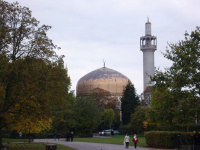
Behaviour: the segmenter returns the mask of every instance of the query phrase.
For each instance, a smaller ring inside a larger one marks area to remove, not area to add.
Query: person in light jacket
[[[130,138],[127,133],[124,139],[125,145],[125,146],[128,150],[129,147],[129,144]]]

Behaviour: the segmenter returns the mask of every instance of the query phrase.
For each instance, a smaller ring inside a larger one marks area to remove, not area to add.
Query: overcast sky
[[[164,58],[161,52],[165,52],[167,43],[175,43],[183,39],[185,31],[190,32],[200,25],[200,0],[18,0],[19,3],[23,6],[29,7],[32,11],[32,15],[43,24],[51,25],[52,29],[48,32],[48,36],[53,40],[55,44],[62,48],[57,53],[60,55],[66,55],[64,60],[72,83],[71,90],[75,90],[79,79],[86,74],[96,69],[103,67],[103,59],[106,59],[106,67],[119,71],[130,79],[134,85],[138,94],[143,93],[143,66],[142,53],[140,50],[140,37],[145,35],[145,25],[148,16],[152,26],[152,35],[157,36],[158,43],[157,50],[155,53],[155,67],[163,69],[170,66],[171,62]],[[8,0],[8,2],[15,2],[16,0]]]

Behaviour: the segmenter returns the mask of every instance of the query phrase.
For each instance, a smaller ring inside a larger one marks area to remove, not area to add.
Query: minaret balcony
[[[146,50],[154,50],[154,52],[157,48],[157,45],[141,45],[140,47],[141,51]]]

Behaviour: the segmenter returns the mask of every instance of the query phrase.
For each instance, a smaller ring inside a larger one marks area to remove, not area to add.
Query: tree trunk
[[[2,128],[0,128],[0,150],[3,149],[3,145],[2,136]]]
[[[187,125],[187,132],[189,132],[189,125]]]
[[[0,117],[0,150],[3,148],[3,144],[2,137],[3,139],[2,135],[3,137],[2,131],[4,126],[4,122],[2,117]]]
[[[31,143],[31,140],[30,135],[29,133],[28,142]]]
[[[30,132],[29,130],[28,137],[28,142],[31,143],[31,139]]]

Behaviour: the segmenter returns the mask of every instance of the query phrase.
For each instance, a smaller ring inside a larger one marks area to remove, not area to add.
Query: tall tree
[[[151,107],[147,113],[147,119],[148,123],[154,126],[157,126],[157,128],[163,130],[170,129],[174,124],[174,120],[173,120],[175,116],[174,112],[176,111],[176,101],[174,101],[172,96],[170,90],[165,88],[166,87],[160,88],[162,87],[155,89],[155,87],[154,86],[151,98]]]
[[[101,109],[101,113],[102,112],[106,109],[112,109],[114,112],[114,117],[113,126],[116,128],[118,128],[120,124],[120,102],[117,97],[112,97],[110,93],[110,92],[107,91],[103,89],[99,88],[95,88],[94,90],[93,88],[92,98],[96,100],[94,101],[97,101],[100,109]],[[107,125],[106,127],[103,120],[102,123],[99,127],[100,130],[103,129],[107,128]]]
[[[121,99],[121,103],[122,119],[122,123],[125,125],[129,123],[130,121],[131,114],[135,111],[135,109],[139,104],[139,98],[136,93],[136,91],[133,84],[129,81],[125,88],[124,87],[123,95]]]
[[[198,26],[195,30],[190,33],[192,34],[185,33],[185,40],[180,41],[175,44],[169,44],[169,49],[168,47],[165,54],[164,52],[164,57],[172,61],[172,67],[168,68],[163,72],[158,70],[152,80],[155,84],[154,89],[154,94],[153,101],[156,99],[154,97],[159,97],[160,101],[164,101],[167,102],[173,111],[168,113],[173,113],[173,117],[169,123],[171,122],[187,127],[192,123],[194,123],[197,118],[199,114],[200,106],[200,52],[200,29]],[[151,104],[155,111],[165,111],[165,107],[157,104],[153,102],[154,103]],[[168,99],[164,96],[161,97],[160,93],[164,90],[171,94]],[[167,103],[161,102],[163,105]],[[170,116],[169,114],[166,116]]]
[[[91,135],[94,130],[96,129],[100,122],[100,109],[99,109],[97,101],[91,97],[89,96],[85,97],[77,97],[76,104],[75,108],[76,112],[74,116],[75,119],[77,124],[76,125],[76,133],[77,133],[81,136],[86,136]]]
[[[137,133],[143,133],[143,132],[145,129],[144,124],[147,120],[146,118],[146,114],[149,108],[141,105],[139,105],[135,110],[135,112],[131,114],[130,128],[132,132]]]
[[[53,44],[52,40],[47,37],[47,32],[51,27],[46,25],[39,26],[39,21],[32,17],[31,12],[27,7],[23,7],[18,4],[18,2],[14,3],[9,3],[5,1],[1,0],[0,1],[0,59],[0,92],[1,90],[0,97],[0,139],[2,135],[1,132],[3,128],[7,125],[12,123],[14,117],[21,112],[27,112],[27,116],[23,115],[23,118],[21,115],[21,120],[25,120],[24,117],[28,117],[33,114],[32,112],[38,113],[38,119],[42,113],[47,114],[48,111],[44,112],[40,111],[36,111],[37,106],[46,110],[50,109],[48,106],[48,102],[57,95],[52,95],[52,93],[56,93],[56,88],[50,89],[50,79],[56,74],[52,74],[52,76],[48,76],[49,71],[53,66],[52,62],[58,61],[58,57],[54,50],[59,49],[56,45]],[[28,69],[27,66],[35,68],[35,70]],[[29,106],[34,109],[28,110]],[[34,84],[31,78],[36,81]],[[30,104],[27,106],[23,105],[25,104]],[[35,60],[31,58],[37,58]],[[29,62],[34,62],[32,64]],[[48,121],[48,119],[43,119]],[[1,139],[0,144],[2,143]]]
[[[6,56],[13,62],[19,58],[25,57],[27,56],[32,57],[43,58],[48,60],[49,58],[53,58],[53,56],[56,56],[54,49],[57,49],[58,47],[52,43],[52,40],[48,38],[48,37],[46,32],[52,27],[45,25],[39,26],[39,21],[36,20],[31,14],[31,10],[28,9],[30,8],[20,6],[18,2],[14,3],[9,3],[5,1],[1,0],[0,3],[0,14],[1,12],[0,19],[0,52],[7,55]]]
[[[64,68],[64,62],[62,58],[60,58],[57,62],[57,64],[55,64],[51,73],[51,81],[52,79],[51,86],[53,88],[49,88],[53,91],[50,92],[53,93],[53,102],[52,100],[50,106],[51,108],[53,117],[52,122],[53,130],[57,131],[63,134],[68,130],[75,127],[75,120],[73,116],[75,116],[75,108],[74,110],[75,104],[75,97],[73,92],[68,92],[71,84],[70,79],[67,72],[67,69]]]
[[[22,132],[27,134],[30,133],[37,133],[45,129],[50,128],[52,121],[54,121],[55,115],[57,120],[62,119],[55,114],[59,114],[65,110],[69,110],[68,106],[71,102],[70,95],[68,92],[70,82],[66,70],[55,63],[51,64],[47,64],[46,62],[41,59],[31,58],[21,59],[16,61],[16,67],[18,71],[17,77],[19,81],[13,87],[13,93],[12,97],[16,100],[15,105],[9,108],[9,110],[1,114],[4,118],[7,125],[8,126],[17,131]],[[61,113],[62,117],[65,114]],[[21,68],[21,65],[25,66]]]
[[[111,129],[111,126],[114,119],[114,113],[113,109],[109,108],[111,109],[105,109],[102,113],[101,115],[103,120],[105,124],[107,123],[109,128]]]

